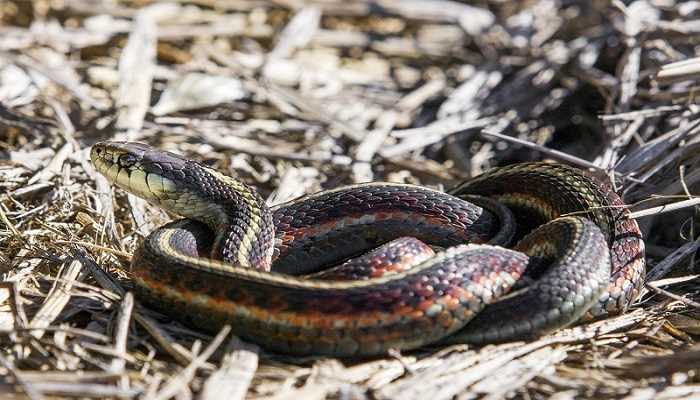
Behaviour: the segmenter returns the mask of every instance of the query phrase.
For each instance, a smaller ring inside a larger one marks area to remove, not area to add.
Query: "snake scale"
[[[527,163],[493,169],[446,192],[408,184],[366,183],[315,193],[269,209],[254,188],[203,164],[140,143],[104,142],[94,145],[90,156],[97,170],[118,187],[185,218],[161,226],[146,238],[134,254],[129,270],[140,300],[191,326],[213,331],[229,323],[237,335],[273,351],[303,355],[362,356],[381,354],[392,348],[407,350],[438,342],[486,343],[535,338],[584,318],[593,318],[624,311],[637,296],[645,273],[644,245],[640,231],[613,190],[579,170],[561,164]]]

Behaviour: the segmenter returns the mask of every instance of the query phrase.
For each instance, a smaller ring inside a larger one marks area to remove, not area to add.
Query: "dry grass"
[[[697,2],[639,1],[626,5],[619,1],[476,1],[472,7],[445,0],[397,1],[195,0],[153,4],[147,1],[12,0],[0,2],[0,295],[0,389],[30,397],[207,398],[469,399],[474,398],[680,398],[700,396],[700,350],[693,345],[700,323],[695,257],[699,244],[694,193],[700,185],[699,119],[695,96],[700,60],[694,59],[700,11]],[[92,169],[86,153],[91,144],[105,139],[138,140],[202,160],[256,185],[272,205],[309,192],[355,182],[383,180],[447,187],[490,166],[535,159],[554,159],[613,177],[644,231],[649,272],[646,292],[629,313],[532,342],[474,348],[465,346],[439,347],[363,361],[293,358],[267,353],[222,331],[216,338],[190,330],[139,305],[122,270],[140,239],[169,216],[139,200],[112,189]]]

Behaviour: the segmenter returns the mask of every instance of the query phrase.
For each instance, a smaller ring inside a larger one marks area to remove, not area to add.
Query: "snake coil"
[[[236,334],[276,352],[341,356],[362,356],[385,353],[390,348],[411,349],[440,341],[483,343],[536,337],[586,317],[596,317],[624,311],[638,295],[645,271],[643,238],[635,221],[628,218],[624,204],[608,185],[602,185],[575,168],[557,164],[528,163],[493,169],[462,184],[447,193],[412,185],[385,183],[366,183],[320,192],[269,209],[254,189],[203,164],[138,143],[102,142],[92,147],[91,158],[97,170],[120,188],[184,217],[152,232],[134,254],[130,269],[139,298],[176,319],[210,331],[230,323]],[[504,248],[514,237],[520,239],[513,249]],[[525,274],[532,284],[519,283]]]

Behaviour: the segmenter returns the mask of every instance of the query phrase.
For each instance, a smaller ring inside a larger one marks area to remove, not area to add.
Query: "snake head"
[[[118,187],[147,201],[174,213],[204,222],[213,227],[225,222],[234,213],[254,213],[265,206],[264,202],[256,192],[238,180],[227,176],[207,166],[173,153],[154,148],[146,144],[131,142],[101,142],[92,146],[91,159],[97,171]]]
[[[145,144],[133,142],[101,142],[94,145],[91,150],[91,159],[97,171],[103,175],[112,183],[124,190],[155,204],[170,209],[167,204],[163,204],[163,200],[177,196],[187,191],[183,184],[187,181],[178,180],[176,176],[170,176],[187,167],[188,160],[176,154],[155,149]],[[179,214],[181,210],[171,210]]]
[[[217,257],[246,266],[253,265],[269,266],[273,248],[262,250],[258,248],[267,243],[273,234],[272,216],[259,194],[239,180],[225,175],[207,166],[172,153],[153,148],[145,144],[129,142],[99,142],[92,147],[91,159],[97,171],[118,187],[151,203],[176,214],[203,222],[219,233],[213,247]],[[229,256],[218,249],[238,249],[240,246],[245,249]]]
[[[146,144],[131,142],[101,142],[92,146],[91,159],[97,171],[118,187],[155,205],[177,214],[204,222],[213,227],[225,220],[221,206],[222,202],[206,191],[211,187],[210,181],[216,181],[216,172],[205,166],[176,154],[154,148]]]
[[[142,143],[109,141],[97,143],[91,148],[91,159],[97,171],[118,187],[151,203],[174,213],[215,225],[221,220],[221,199],[216,198],[215,193],[207,192],[219,179],[218,172],[208,167],[174,153],[161,150]]]

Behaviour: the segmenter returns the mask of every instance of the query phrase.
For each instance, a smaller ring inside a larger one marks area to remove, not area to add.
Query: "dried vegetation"
[[[695,257],[699,244],[694,193],[700,187],[699,114],[695,99],[700,60],[694,58],[700,26],[700,4],[696,1],[477,1],[469,5],[447,0],[306,1],[276,0],[200,0],[154,3],[147,1],[11,0],[0,2],[0,370],[0,389],[39,399],[49,396],[177,399],[298,398],[380,399],[521,398],[679,398],[700,396],[700,350],[693,344],[700,325]],[[223,331],[215,337],[195,332],[138,305],[123,272],[139,239],[170,217],[137,199],[111,189],[92,169],[86,153],[91,144],[105,139],[138,140],[199,159],[256,185],[272,205],[309,192],[355,182],[382,180],[448,187],[491,166],[527,160],[550,159],[577,165],[613,178],[645,231],[649,272],[645,294],[629,313],[532,342],[477,348],[432,348],[370,360],[298,359],[267,353]]]

